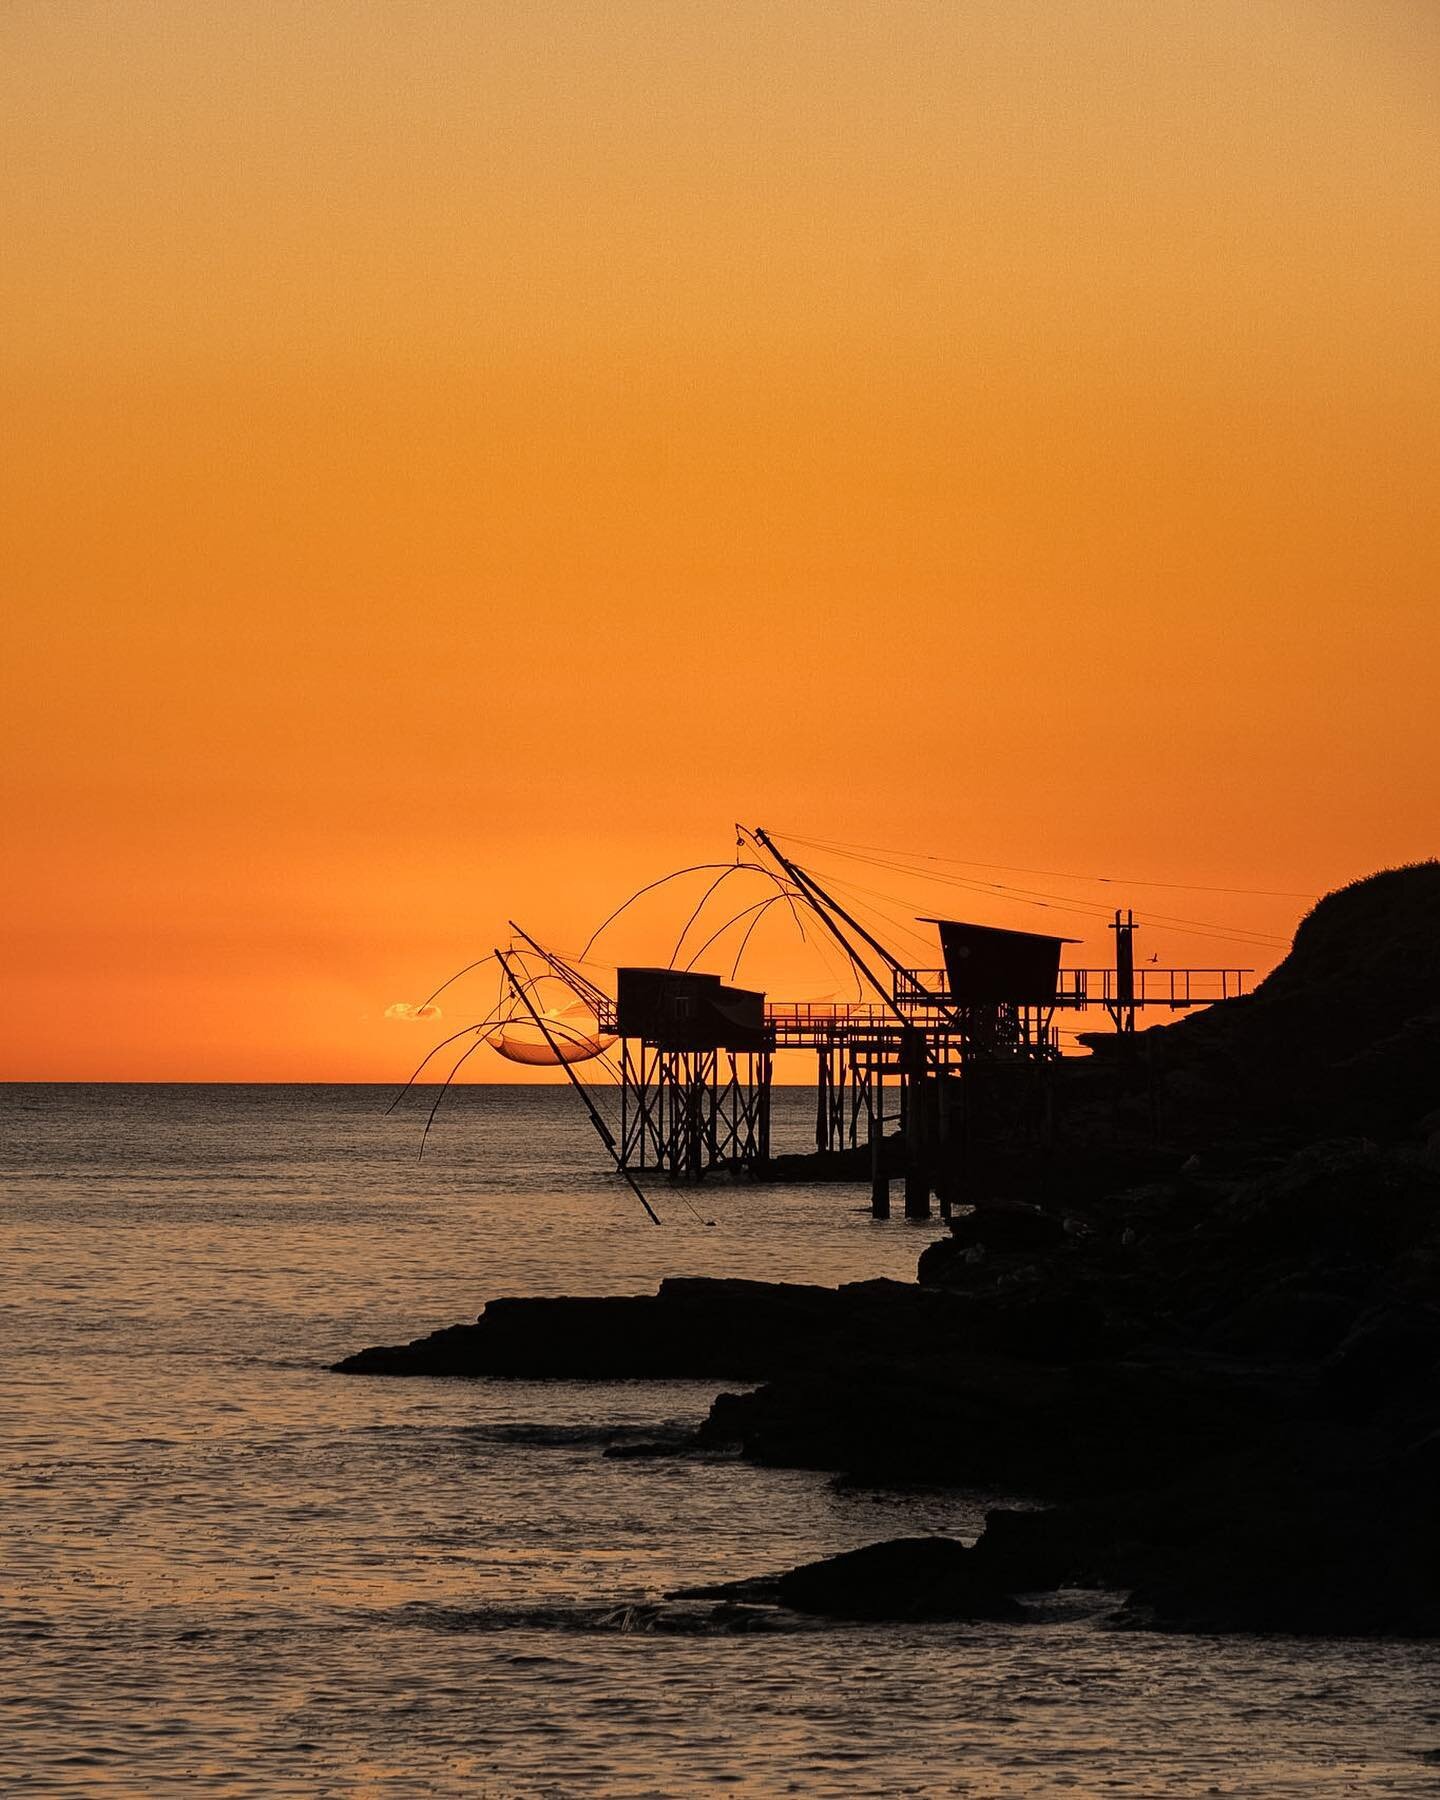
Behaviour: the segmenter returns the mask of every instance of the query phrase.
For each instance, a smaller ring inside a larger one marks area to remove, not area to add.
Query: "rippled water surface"
[[[727,1462],[606,1460],[606,1444],[704,1414],[711,1385],[469,1383],[336,1378],[323,1371],[341,1353],[467,1318],[496,1293],[646,1291],[664,1274],[713,1273],[827,1281],[912,1273],[924,1231],[870,1222],[849,1190],[711,1188],[697,1201],[710,1230],[663,1188],[661,1231],[598,1168],[597,1147],[566,1091],[470,1089],[457,1094],[418,1167],[416,1115],[382,1117],[389,1094],[362,1088],[19,1087],[0,1089],[0,1288],[5,1392],[0,1460],[0,1794],[675,1795],[1258,1796],[1440,1793],[1440,1655],[1433,1646],[1170,1638],[1112,1631],[1097,1596],[1064,1596],[1028,1626],[803,1629],[739,1635],[651,1630],[643,1602],[676,1585],[751,1573],[904,1531],[977,1531],[984,1496],[845,1493],[813,1473],[753,1471]],[[809,1097],[778,1095],[779,1130],[801,1147]]]

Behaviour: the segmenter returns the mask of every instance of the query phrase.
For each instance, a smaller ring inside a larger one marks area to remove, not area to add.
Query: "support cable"
[[[876,858],[841,851],[828,853],[916,878],[990,896],[996,895],[1051,910],[1068,911],[1078,916],[1108,918],[1112,909],[1101,903],[1073,895],[1060,895],[999,882],[985,882],[920,869],[900,863],[882,861]],[[1217,921],[1200,921],[1178,916],[1147,913],[1150,922],[1187,934],[1256,947],[1288,947],[1285,939],[1243,927],[1229,932]],[[908,903],[891,894],[885,897],[902,904]]]
[[[1187,892],[1207,892],[1238,896],[1315,900],[1320,897],[1314,893],[1295,890],[1268,890],[1216,885],[1140,880],[1102,875],[1087,875],[1022,866],[988,863],[933,854],[862,845],[842,845],[837,842],[809,838],[790,833],[781,833],[787,840],[811,848],[843,854],[867,851],[912,861],[940,862],[960,867],[988,869],[1109,885],[1156,888]]]

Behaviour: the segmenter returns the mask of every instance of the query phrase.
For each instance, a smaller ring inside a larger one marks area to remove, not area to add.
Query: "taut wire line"
[[[1113,908],[1075,895],[1059,895],[998,882],[982,882],[843,851],[834,853],[876,868],[882,868],[926,882],[937,883],[975,893],[1000,897],[1050,910],[1072,913],[1079,917],[1110,918]],[[1170,915],[1147,913],[1147,921],[1190,935],[1259,948],[1286,948],[1288,940],[1243,927],[1230,930],[1215,921],[1201,921]],[[894,895],[883,896],[901,906],[913,903]]]
[[[1316,900],[1319,896],[1311,892],[1292,890],[1265,890],[1241,887],[1131,879],[1104,875],[1092,875],[1015,865],[996,864],[926,853],[814,839],[787,833],[776,833],[792,842],[843,855],[856,852],[868,852],[912,862],[925,861],[944,863],[960,867],[986,869],[1110,885],[1159,888],[1185,892],[1207,892],[1240,896]]]

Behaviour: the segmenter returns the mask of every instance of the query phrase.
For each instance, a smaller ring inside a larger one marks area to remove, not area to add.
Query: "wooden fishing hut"
[[[1052,1120],[1049,1072],[1061,1052],[1053,1021],[1061,987],[1060,959],[1065,946],[1080,940],[941,918],[926,918],[938,931],[943,967],[938,970],[900,970],[895,976],[897,1006],[915,1017],[925,1040],[909,1061],[906,1102],[906,1216],[928,1216],[930,1187],[938,1193],[943,1214],[965,1185],[975,1154],[995,1142],[1037,1143],[1050,1133]]]
[[[619,1162],[622,1168],[655,1168],[677,1179],[694,1180],[715,1169],[756,1171],[768,1161],[774,1030],[767,1022],[764,993],[723,984],[718,975],[656,967],[621,967],[617,972],[614,1024],[621,1041]]]

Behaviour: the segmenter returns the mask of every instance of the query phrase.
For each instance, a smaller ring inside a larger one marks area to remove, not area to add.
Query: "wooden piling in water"
[[[890,1216],[890,1183],[885,1161],[883,1098],[883,1075],[878,1067],[872,1077],[867,1117],[871,1178],[871,1217],[880,1220],[888,1220]]]

